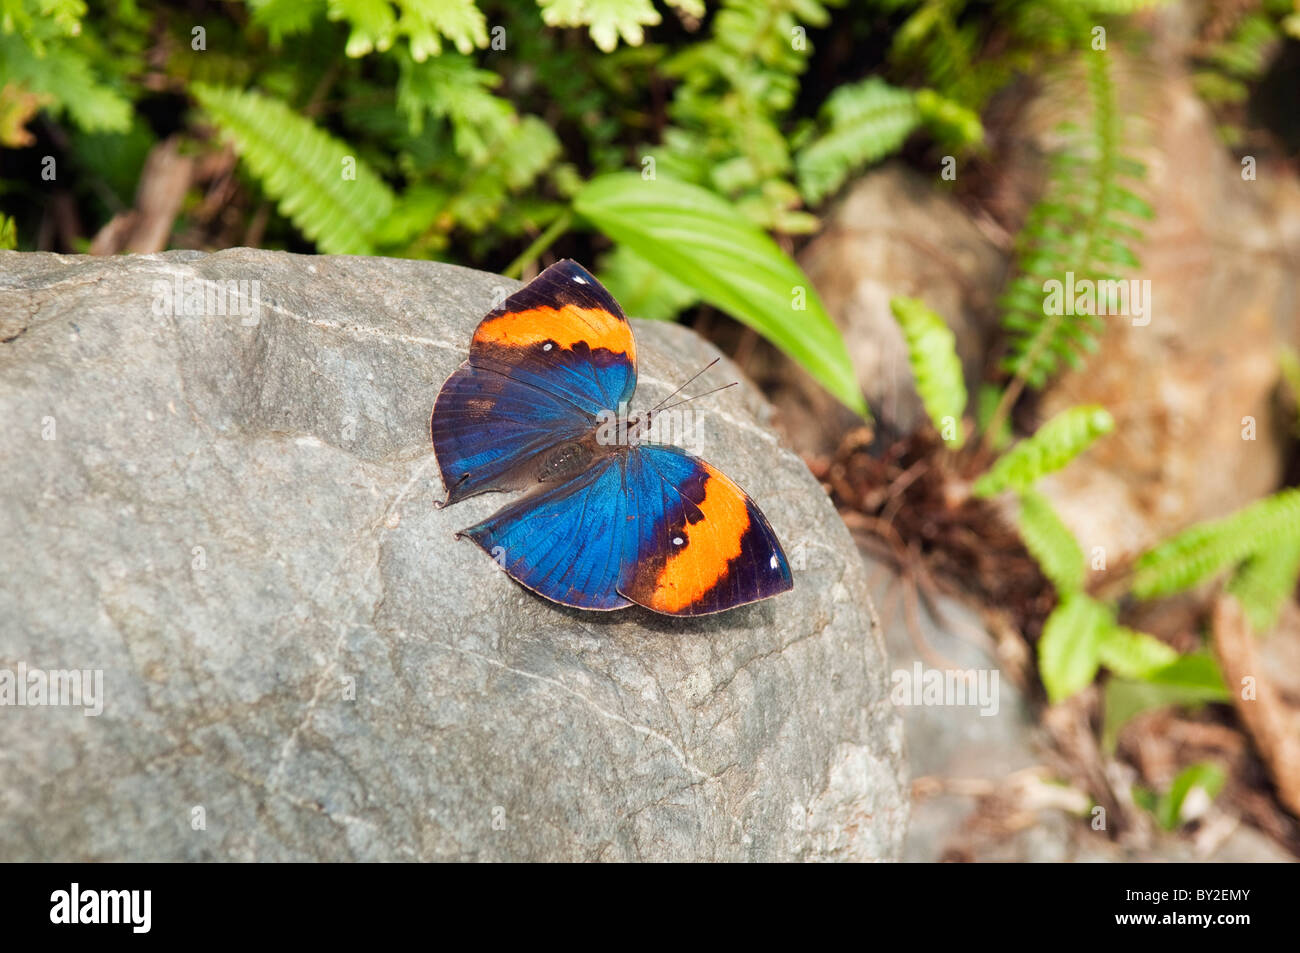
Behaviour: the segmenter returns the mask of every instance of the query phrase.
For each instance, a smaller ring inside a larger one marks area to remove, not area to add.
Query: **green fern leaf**
[[[1104,694],[1102,743],[1105,751],[1114,752],[1120,730],[1126,722],[1141,712],[1170,705],[1194,707],[1210,702],[1231,702],[1232,694],[1224,683],[1215,658],[1205,650],[1182,655],[1166,666],[1147,673],[1140,679],[1129,679],[1119,676],[1107,680]]]
[[[1078,5],[1089,13],[1116,16],[1127,15],[1154,7],[1168,4],[1171,0],[1085,0]]]
[[[1061,469],[1091,445],[1097,438],[1110,432],[1114,426],[1113,417],[1099,405],[1082,405],[1059,413],[1041,427],[1032,436],[1020,441],[998,459],[989,471],[974,482],[973,493],[978,497],[988,497],[1007,489],[1022,490],[1028,488],[1044,475]]]
[[[805,146],[795,157],[801,192],[810,204],[815,204],[840,187],[852,172],[897,150],[922,120],[912,91],[893,87],[877,77],[871,77],[862,82],[838,87],[822,109],[830,123],[828,131]]]
[[[1144,680],[1173,664],[1180,656],[1175,649],[1151,635],[1121,626],[1115,625],[1104,631],[1098,645],[1098,653],[1101,664],[1120,677]]]
[[[251,22],[266,30],[273,44],[279,45],[284,37],[300,34],[309,31],[313,23],[324,16],[326,11],[326,0],[246,0],[251,12]]]
[[[90,57],[82,49],[77,37],[67,38],[46,34],[48,23],[27,38],[0,32],[0,89],[10,85],[49,100],[51,113],[58,115],[66,112],[79,128],[87,132],[126,132],[131,126],[132,109],[130,101],[99,77]]]
[[[1284,603],[1294,596],[1300,571],[1300,540],[1290,540],[1254,555],[1239,568],[1228,584],[1227,591],[1236,596],[1256,632],[1266,632],[1274,627]]]
[[[917,391],[935,429],[945,436],[945,441],[950,447],[958,448],[964,443],[964,433],[961,422],[968,398],[961,363],[957,355],[955,336],[943,319],[917,298],[896,297],[891,300],[891,309],[905,339]]]
[[[252,92],[195,84],[190,89],[270,197],[277,201],[279,210],[326,254],[371,254],[375,251],[374,236],[393,210],[395,198],[388,186],[357,157],[354,149],[323,132],[279,101]],[[343,177],[354,169],[355,179]]]
[[[1260,500],[1225,518],[1195,525],[1145,553],[1136,562],[1132,590],[1139,598],[1148,599],[1167,595],[1189,588],[1221,571],[1258,555],[1281,549],[1288,551],[1300,541],[1300,489],[1289,489]],[[1282,567],[1275,566],[1259,572],[1276,577]],[[1245,581],[1248,592],[1263,579]]]
[[[1100,314],[1116,313],[1108,298],[1079,309],[1064,301],[1057,290],[1072,282],[1075,286],[1099,289],[1116,278],[1116,273],[1138,265],[1130,244],[1142,236],[1132,220],[1152,217],[1151,207],[1120,181],[1143,175],[1142,165],[1119,154],[1121,120],[1106,54],[1090,51],[1081,54],[1086,66],[1092,111],[1092,127],[1085,141],[1078,132],[1068,135],[1070,146],[1052,162],[1046,195],[1030,212],[1017,241],[1017,275],[1002,297],[1003,325],[1009,336],[1009,351],[1003,367],[1018,379],[1038,389],[1065,364],[1074,367],[1097,347],[1097,336],[1105,326]]]
[[[1083,590],[1085,578],[1085,561],[1083,552],[1076,539],[1044,497],[1031,488],[1020,492],[1019,533],[1026,547],[1059,594],[1063,595]]]
[[[508,101],[488,91],[500,83],[500,77],[491,71],[478,69],[468,57],[450,53],[420,62],[405,56],[399,58],[399,75],[396,93],[398,108],[406,115],[411,133],[416,136],[423,131],[425,114],[448,119],[452,126],[454,147],[457,153],[473,163],[483,163],[516,120],[514,109]]]
[[[1081,593],[1073,593],[1064,597],[1048,618],[1038,643],[1039,671],[1050,701],[1055,703],[1072,696],[1092,682],[1100,665],[1099,647],[1104,635],[1114,624],[1109,608]]]
[[[603,52],[611,52],[617,47],[620,37],[631,46],[638,46],[644,41],[644,26],[660,24],[662,18],[649,0],[538,0],[544,21],[548,26],[559,27],[588,26],[591,38]]]

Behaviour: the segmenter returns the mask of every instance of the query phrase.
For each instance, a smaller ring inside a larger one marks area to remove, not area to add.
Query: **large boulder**
[[[900,722],[889,701],[882,639],[871,623],[864,567],[843,525],[810,473],[766,428],[767,405],[747,384],[700,402],[699,450],[751,492],[783,540],[796,569],[793,593],[716,616],[685,622],[634,608],[609,614],[566,610],[518,587],[475,545],[452,535],[505,502],[494,493],[438,510],[442,492],[428,435],[428,415],[441,382],[462,362],[475,322],[516,283],[492,275],[425,262],[236,251],[107,258],[0,253],[0,452],[6,484],[0,495],[0,674],[48,684],[51,670],[86,670],[84,707],[28,704],[0,711],[0,860],[897,859],[907,816]],[[681,326],[638,322],[642,401],[662,396],[717,352]],[[236,284],[222,306],[214,282]]]

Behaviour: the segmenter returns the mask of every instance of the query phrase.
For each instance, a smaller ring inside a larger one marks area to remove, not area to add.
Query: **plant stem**
[[[503,276],[511,278],[520,278],[525,267],[536,259],[570,227],[574,217],[571,211],[566,210],[559,215],[504,271]]]

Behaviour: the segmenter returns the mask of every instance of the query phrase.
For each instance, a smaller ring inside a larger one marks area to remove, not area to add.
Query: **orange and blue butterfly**
[[[443,384],[432,413],[431,434],[449,504],[486,491],[525,490],[524,496],[456,536],[473,539],[521,585],[557,603],[589,610],[615,610],[635,604],[669,615],[702,616],[765,599],[793,588],[788,561],[771,526],[748,495],[718,469],[676,447],[641,442],[651,414],[638,415],[618,429],[600,426],[629,403],[637,386],[636,345],[631,326],[610,293],[578,263],[566,259],[550,267],[482,319],[473,336],[467,361]]]

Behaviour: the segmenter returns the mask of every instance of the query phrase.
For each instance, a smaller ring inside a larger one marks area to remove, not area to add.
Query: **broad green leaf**
[[[657,320],[670,320],[698,301],[698,297],[692,289],[679,282],[670,274],[658,269],[625,245],[619,245],[602,260],[599,278],[629,316]]]
[[[698,294],[700,298],[753,328],[803,366],[832,394],[862,415],[868,411],[842,338],[804,274],[770,237],[742,219],[730,203],[706,189],[663,178],[646,180],[634,172],[605,175],[590,181],[575,197],[574,209],[600,230]]]

